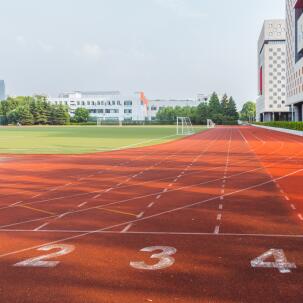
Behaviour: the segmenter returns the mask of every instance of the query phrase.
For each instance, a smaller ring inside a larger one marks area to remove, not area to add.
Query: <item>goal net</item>
[[[97,126],[108,125],[112,125],[112,126],[114,125],[122,127],[123,125],[123,121],[121,120],[115,119],[111,119],[97,118]]]
[[[190,135],[194,134],[194,130],[191,121],[189,117],[177,117],[177,135]]]
[[[214,128],[215,127],[215,123],[210,119],[207,119],[207,128]]]

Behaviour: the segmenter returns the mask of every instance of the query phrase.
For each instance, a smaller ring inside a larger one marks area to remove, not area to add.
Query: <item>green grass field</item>
[[[176,135],[176,126],[125,126],[121,127],[115,126],[110,127],[106,126],[97,127],[93,126],[66,126],[60,127],[38,126],[32,127],[0,127],[0,154],[76,154],[98,152],[120,149],[145,146],[164,143],[181,137]],[[204,127],[195,127],[196,132],[204,130]]]

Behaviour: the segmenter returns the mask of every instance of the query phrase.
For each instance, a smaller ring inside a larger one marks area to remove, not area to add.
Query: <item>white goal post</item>
[[[177,135],[191,135],[195,133],[193,127],[193,126],[189,117],[177,117]]]
[[[214,128],[216,125],[211,119],[207,119],[207,128]]]
[[[114,119],[110,120],[106,120],[103,118],[97,118],[97,126],[108,125],[119,125],[121,127],[123,126],[123,122],[122,120]]]

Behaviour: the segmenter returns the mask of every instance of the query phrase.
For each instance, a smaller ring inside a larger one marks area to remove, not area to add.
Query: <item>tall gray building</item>
[[[291,116],[290,110],[286,105],[286,49],[285,42],[286,38],[285,29],[285,20],[266,20],[261,32],[258,44],[258,69],[259,97],[257,101],[257,121],[289,120]]]
[[[286,45],[287,53],[287,104],[292,110],[292,121],[303,121],[303,0],[286,0],[286,21],[287,43]]]
[[[4,80],[0,80],[0,101],[4,100],[6,99],[5,94],[5,85]]]

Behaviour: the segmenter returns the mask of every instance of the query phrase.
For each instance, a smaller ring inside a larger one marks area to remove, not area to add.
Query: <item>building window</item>
[[[127,106],[132,106],[132,101],[130,100],[126,100],[125,102],[124,100],[124,105]]]

